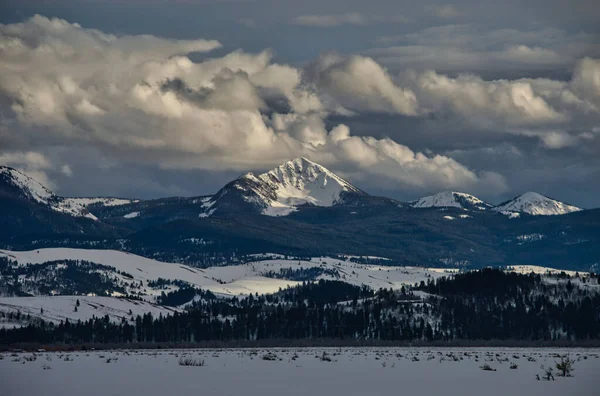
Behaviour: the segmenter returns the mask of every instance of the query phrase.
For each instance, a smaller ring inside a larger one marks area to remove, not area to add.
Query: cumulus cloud
[[[599,111],[600,109],[600,60],[588,58],[587,57],[577,64],[571,84],[573,91],[577,92],[590,108]]]
[[[496,81],[484,81],[479,77],[471,75],[460,75],[456,79],[430,71],[418,75],[417,82],[418,87],[434,109],[440,111],[448,108],[460,115],[470,122],[480,125],[486,126],[490,123],[496,123],[501,122],[506,125],[513,125],[547,123],[559,122],[564,120],[565,116],[554,109],[534,90],[531,83],[525,80],[513,81],[500,80]]]
[[[360,56],[341,57],[335,54],[324,54],[310,68],[310,74],[312,79],[323,91],[331,96],[338,103],[349,110],[382,112],[409,115],[415,115],[418,111],[418,102],[414,93],[409,89],[405,89],[396,85],[388,73],[377,63],[371,58]]]
[[[486,188],[491,195],[503,192],[508,188],[504,177],[496,173],[490,172],[482,172],[478,174],[449,157],[441,155],[428,156],[420,152],[415,152],[408,147],[397,143],[390,139],[376,139],[372,137],[364,137],[352,136],[348,127],[342,124],[332,129],[328,136],[327,143],[332,146],[331,152],[338,156],[351,162],[361,173],[355,177],[362,179],[369,177],[382,178],[398,182],[398,184],[419,189],[424,189],[433,186],[444,189],[455,188],[469,190]]]
[[[545,79],[487,80],[472,74],[449,76],[432,70],[392,74],[369,56],[324,54],[302,69],[273,62],[270,50],[250,54],[239,50],[217,57],[190,57],[189,52],[208,52],[221,44],[208,40],[168,40],[150,36],[112,36],[60,20],[36,16],[23,23],[0,26],[0,103],[6,104],[0,115],[0,140],[12,144],[0,150],[0,163],[12,164],[48,182],[47,173],[75,179],[80,174],[72,163],[46,154],[50,149],[91,149],[108,162],[155,165],[165,169],[198,169],[210,171],[265,169],[294,157],[306,156],[367,185],[377,184],[428,192],[438,189],[457,189],[492,194],[505,192],[509,184],[501,174],[459,162],[451,152],[431,152],[424,147],[414,150],[398,141],[414,132],[407,130],[391,138],[392,132],[371,136],[343,121],[329,122],[334,116],[349,121],[360,114],[456,122],[481,133],[535,139],[546,150],[568,149],[596,140],[600,102],[599,61],[587,57],[577,64],[570,82]],[[537,46],[510,46],[504,55],[518,58],[554,56]]]
[[[0,26],[0,95],[10,102],[12,128],[7,133],[18,134],[24,145],[41,152],[51,147],[91,147],[110,159],[137,164],[155,164],[165,169],[241,170],[265,168],[297,156],[307,156],[343,172],[350,172],[358,178],[369,179],[369,175],[399,186],[422,188],[463,188],[485,184],[503,190],[502,177],[471,170],[447,156],[417,152],[390,139],[353,135],[346,125],[327,127],[325,121],[330,113],[342,114],[378,112],[411,116],[419,113],[419,104],[414,92],[398,85],[386,71],[370,57],[325,55],[304,70],[273,63],[270,51],[252,54],[236,51],[223,56],[193,62],[187,54],[191,52],[205,52],[219,47],[219,42],[204,40],[166,40],[150,36],[112,36],[60,20],[36,16],[21,24]],[[72,167],[46,163],[37,169],[51,168],[65,177],[75,176]],[[1,162],[16,161],[5,156]]]

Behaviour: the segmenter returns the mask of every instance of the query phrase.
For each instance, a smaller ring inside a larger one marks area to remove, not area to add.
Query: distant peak
[[[452,207],[466,209],[473,209],[484,210],[490,208],[491,205],[472,195],[465,193],[453,191],[444,191],[436,194],[424,197],[412,203],[412,206],[416,208],[445,207]]]
[[[582,209],[565,203],[551,198],[536,192],[528,191],[514,198],[495,207],[494,210],[503,213],[520,212],[532,215],[561,215],[582,210]]]
[[[0,176],[6,179],[6,183],[19,191],[19,195],[35,203],[47,206],[51,210],[77,217],[86,217],[97,221],[97,218],[88,212],[82,204],[64,198],[56,196],[52,191],[34,179],[16,169],[6,166],[0,166]]]
[[[224,193],[236,192],[240,193],[245,201],[258,206],[263,214],[274,216],[283,216],[298,210],[302,206],[332,206],[343,202],[348,193],[363,196],[367,194],[323,166],[303,157],[298,157],[283,163],[265,173],[259,174],[247,173],[238,178]]]

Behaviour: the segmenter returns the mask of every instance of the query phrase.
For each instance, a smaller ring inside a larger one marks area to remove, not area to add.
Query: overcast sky
[[[264,171],[290,159],[303,155],[333,170],[368,192],[408,200],[444,190],[465,191],[495,204],[526,191],[536,191],[582,207],[600,207],[600,8],[595,1],[532,0],[478,1],[320,0],[291,1],[243,0],[3,0],[0,11],[0,162],[31,174],[63,196],[115,196],[144,198],[210,194],[245,171]]]

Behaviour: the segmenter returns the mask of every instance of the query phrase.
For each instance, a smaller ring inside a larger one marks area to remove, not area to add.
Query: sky
[[[248,171],[263,172],[300,155],[322,164],[369,193],[407,200],[446,190],[469,192],[495,204],[527,191],[535,191],[584,208],[600,207],[600,8],[590,0],[471,1],[337,0],[274,1],[260,0],[6,0],[0,3],[0,163],[20,169],[64,196],[109,196],[150,198],[212,194],[229,181]]]

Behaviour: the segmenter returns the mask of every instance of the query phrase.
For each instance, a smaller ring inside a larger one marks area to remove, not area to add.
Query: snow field
[[[600,370],[600,349],[452,348],[366,348],[316,348],[230,349],[119,351],[12,353],[0,353],[0,378],[3,394],[7,396],[44,394],[48,396],[101,395],[139,395],[152,396],[196,394],[261,396],[278,395],[341,395],[350,396],[404,394],[480,396],[526,395],[530,396],[577,395],[597,395],[597,374]],[[573,377],[556,377],[555,381],[536,380],[536,374],[544,374],[540,366],[553,367],[562,354],[575,359]],[[179,361],[186,360],[204,362],[204,366],[182,366]],[[481,366],[487,363],[497,371],[482,371]],[[511,362],[517,364],[517,369],[510,369]]]

